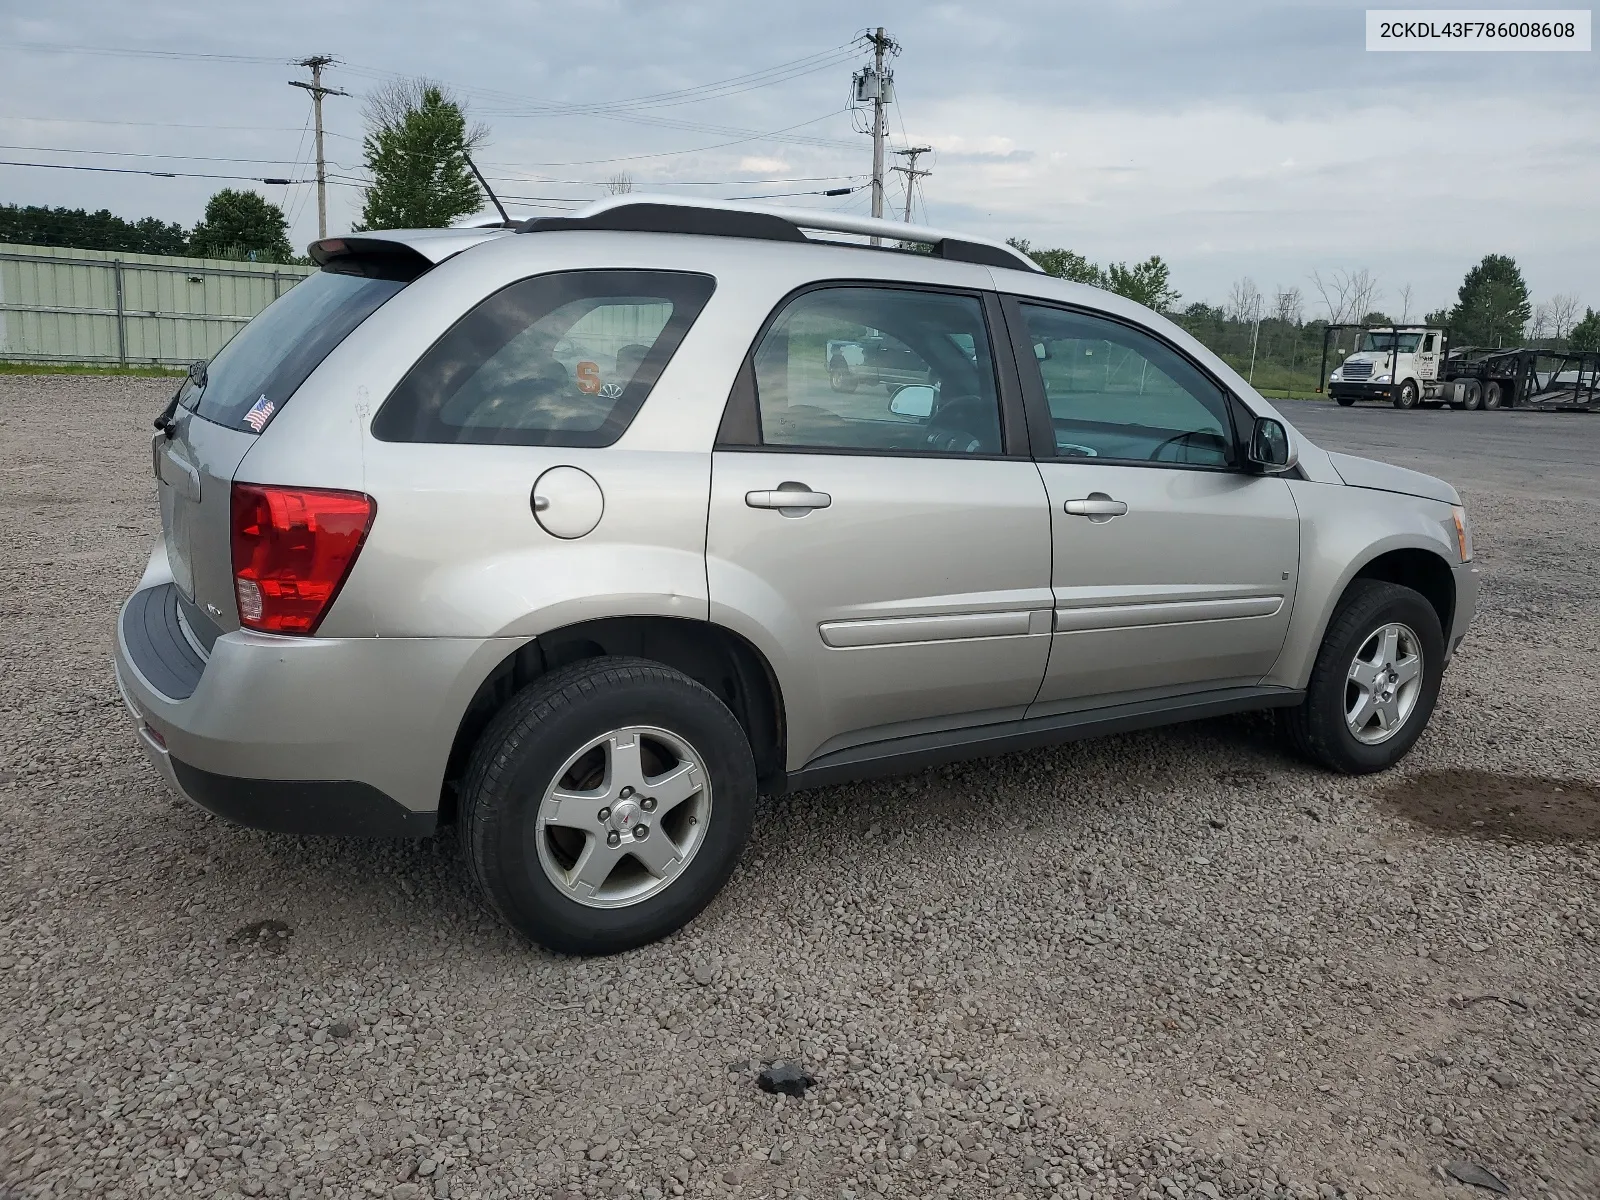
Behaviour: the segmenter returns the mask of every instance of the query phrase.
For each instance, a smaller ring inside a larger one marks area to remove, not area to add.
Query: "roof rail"
[[[769,207],[716,200],[632,193],[598,200],[566,216],[533,218],[516,227],[519,233],[585,229],[685,233],[785,241],[807,241],[804,230],[854,234],[929,245],[935,257],[1010,269],[1041,271],[1032,259],[1003,242],[916,225],[814,209]]]

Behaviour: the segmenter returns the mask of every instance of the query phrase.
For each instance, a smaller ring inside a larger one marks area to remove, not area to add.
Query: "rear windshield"
[[[180,395],[180,402],[206,420],[241,431],[258,433],[332,350],[383,303],[406,285],[402,281],[322,269],[295,286],[239,330],[207,366],[203,387],[190,380]]]

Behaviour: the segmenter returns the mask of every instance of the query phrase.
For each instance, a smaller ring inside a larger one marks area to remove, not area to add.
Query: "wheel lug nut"
[[[633,828],[633,835],[636,840],[643,840],[648,836],[649,830],[648,826],[641,823]]]
[[[603,807],[597,814],[598,821],[603,824],[610,819],[612,811],[610,807]]]
[[[657,802],[655,798],[651,797],[646,797],[641,800],[641,806],[644,811],[649,812],[653,812],[657,806]]]
[[[606,837],[607,845],[614,848],[621,844],[621,835],[616,831],[611,831]]]
[[[625,786],[621,789],[620,794],[621,798],[626,799],[630,797],[634,794],[634,789],[630,786]]]

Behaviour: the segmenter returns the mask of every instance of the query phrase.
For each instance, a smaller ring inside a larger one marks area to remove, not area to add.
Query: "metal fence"
[[[212,357],[243,324],[316,268],[299,266],[130,254],[63,248],[0,244],[0,360],[179,365]]]

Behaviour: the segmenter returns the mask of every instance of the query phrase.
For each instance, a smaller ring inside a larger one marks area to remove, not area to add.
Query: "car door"
[[[778,675],[785,699],[790,770],[833,750],[914,733],[1020,717],[1037,692],[1048,655],[1050,523],[1039,473],[1031,459],[1008,349],[1006,380],[998,379],[989,325],[1000,321],[994,299],[981,294],[879,285],[830,284],[805,290],[780,304],[743,366],[713,456],[707,556],[712,619],[744,634],[762,650]],[[842,392],[832,388],[822,348],[830,341],[864,341],[874,332],[932,383],[905,390],[893,384]]]
[[[1235,430],[1236,399],[1186,356],[1148,330],[1101,313],[1008,298],[1007,319],[1018,336],[1018,362],[1052,519],[1054,634],[1046,676],[1032,715],[1255,683],[1270,671],[1286,637],[1298,569],[1298,512],[1285,479],[1248,472]]]

